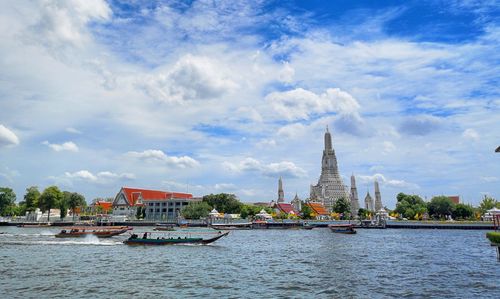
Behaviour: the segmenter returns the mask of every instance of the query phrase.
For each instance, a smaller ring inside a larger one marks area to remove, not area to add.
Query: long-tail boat
[[[194,237],[187,235],[183,237],[179,236],[172,236],[168,234],[145,232],[141,239],[137,234],[132,234],[131,237],[124,241],[124,244],[131,245],[164,245],[187,244],[208,244],[216,241],[219,239],[228,235],[229,231],[220,231],[216,233],[211,233],[215,236],[210,238]]]
[[[71,227],[64,229],[59,233],[55,235],[55,237],[62,238],[80,237],[84,237],[88,235],[92,235],[96,236],[100,238],[105,238],[114,236],[122,234],[128,231],[130,228],[126,226],[80,226],[78,227]]]
[[[354,234],[358,233],[354,230],[354,228],[353,224],[330,224],[328,226],[332,232],[337,233],[350,234]]]

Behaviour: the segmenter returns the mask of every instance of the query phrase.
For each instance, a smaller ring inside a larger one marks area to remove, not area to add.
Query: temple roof
[[[297,215],[299,214],[299,212],[295,210],[293,206],[289,203],[277,203],[276,206],[279,210],[287,214],[290,214],[292,212]]]
[[[320,215],[329,215],[328,211],[326,210],[324,206],[320,203],[319,203],[310,202],[305,204],[307,205],[312,209],[315,214]]]

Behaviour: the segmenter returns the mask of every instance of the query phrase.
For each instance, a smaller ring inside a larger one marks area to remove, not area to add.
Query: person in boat
[[[136,234],[132,234],[131,237],[131,239],[137,239],[138,235]]]
[[[145,239],[147,239],[147,232],[144,233],[142,238]]]

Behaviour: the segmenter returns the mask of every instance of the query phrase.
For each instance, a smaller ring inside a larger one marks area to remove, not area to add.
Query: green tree
[[[249,217],[253,217],[257,214],[259,213],[262,208],[258,206],[246,204],[242,204],[242,206],[240,210],[240,217],[244,219]]]
[[[57,186],[50,186],[44,190],[39,199],[39,206],[43,212],[48,211],[48,214],[47,221],[50,221],[50,210],[54,207],[58,205],[59,201],[63,198],[63,194],[59,189]]]
[[[453,218],[456,219],[467,219],[471,218],[474,214],[474,209],[472,206],[460,203],[458,204],[456,204],[454,209],[452,213]]]
[[[136,212],[136,218],[139,219],[143,219],[145,218],[146,208],[143,206],[138,206]]]
[[[82,195],[76,192],[72,192],[74,193],[70,193],[66,200],[69,208],[72,210],[73,220],[74,222],[75,216],[75,212],[77,207],[85,207],[86,205],[85,197]]]
[[[430,202],[428,204],[428,209],[430,216],[434,217],[435,218],[444,218],[448,216],[452,215],[454,208],[454,203],[446,196],[437,196],[432,198]]]
[[[370,214],[370,211],[363,208],[360,208],[358,211],[358,215],[361,220],[367,219],[369,214]]]
[[[302,204],[301,211],[300,210],[303,219],[310,219],[314,218],[312,216],[313,211],[310,206],[306,205],[307,204]]]
[[[26,189],[26,193],[24,196],[24,201],[26,205],[26,209],[29,213],[33,211],[37,208],[39,199],[41,194],[40,193],[37,186],[32,186]]]
[[[349,201],[345,198],[341,197],[343,198],[339,198],[335,203],[333,207],[333,211],[337,213],[346,214],[350,213],[350,205]]]
[[[481,213],[482,214],[486,213],[486,211],[492,209],[497,205],[497,201],[493,198],[485,195],[479,206]],[[498,203],[500,203],[499,201]]]
[[[234,194],[219,193],[221,194],[212,194],[203,196],[203,202],[206,202],[207,204],[221,213],[236,214],[240,213],[241,209],[243,205],[237,198]]]
[[[187,219],[199,219],[208,216],[210,211],[213,208],[206,202],[202,201],[202,202],[191,203],[184,208],[181,212],[182,216]]]
[[[59,201],[56,204],[60,211],[60,218],[63,219],[66,217],[67,213],[69,197],[70,197],[71,193],[67,191],[63,191],[63,194]]]
[[[427,212],[427,205],[420,196],[416,195],[410,195],[402,193],[397,194],[397,201],[396,208],[394,211],[408,219],[415,219],[417,214],[420,216]]]
[[[5,187],[1,187],[0,190],[0,216],[5,216],[14,214],[13,213],[13,206],[15,206],[16,196],[16,195],[12,189],[10,188]]]

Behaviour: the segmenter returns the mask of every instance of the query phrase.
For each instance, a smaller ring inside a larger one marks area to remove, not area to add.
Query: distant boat
[[[252,223],[250,222],[246,222],[248,223],[214,223],[209,226],[215,229],[231,230],[240,229],[251,229],[252,227]]]
[[[160,233],[155,233],[145,232],[142,238],[139,238],[138,235],[134,234],[128,239],[124,241],[124,244],[131,245],[164,245],[187,244],[208,244],[216,241],[219,239],[228,235],[229,231],[224,232],[220,231],[213,237],[205,239],[201,237],[192,237],[188,236],[180,237],[182,236],[174,237],[170,237],[163,235]]]
[[[155,228],[153,229],[156,231],[175,231],[175,225],[173,224],[156,224]]]
[[[41,227],[47,227],[53,225],[50,223],[26,223],[24,224],[20,224],[16,226],[19,227],[34,228]]]
[[[350,234],[354,234],[358,233],[354,230],[354,228],[353,224],[331,224],[328,226],[332,232],[337,233]]]
[[[96,236],[100,238],[105,238],[114,236],[122,234],[128,231],[131,228],[124,226],[81,226],[79,227],[71,227],[67,229],[63,229],[60,233],[56,234],[55,237],[60,238],[83,237],[88,235],[92,235]]]

